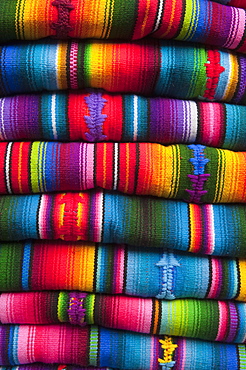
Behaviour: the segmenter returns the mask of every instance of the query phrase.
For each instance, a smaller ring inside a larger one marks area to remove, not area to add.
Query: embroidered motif
[[[194,174],[189,174],[187,175],[191,181],[192,183],[192,190],[188,189],[185,189],[188,194],[190,195],[189,202],[198,203],[202,203],[201,198],[203,195],[207,193],[207,190],[203,190],[204,184],[210,176],[210,174],[205,174],[205,168],[206,164],[210,161],[209,159],[204,157],[204,153],[203,151],[205,147],[206,146],[200,145],[190,144],[192,145],[188,145],[189,149],[193,150],[194,158],[190,158],[190,162],[192,163],[194,170]]]
[[[165,335],[164,340],[159,340],[162,349],[164,349],[163,359],[158,358],[158,363],[159,361],[160,366],[162,366],[162,369],[167,370],[171,368],[175,365],[175,361],[171,360],[173,359],[173,353],[178,346],[177,344],[173,344],[172,342],[172,338]]]
[[[107,115],[101,113],[104,107],[107,100],[103,98],[101,93],[91,93],[90,95],[85,97],[86,104],[87,104],[90,112],[90,116],[84,116],[87,126],[90,130],[89,133],[85,133],[86,138],[90,142],[102,141],[106,139],[108,137],[105,135],[103,135],[103,124],[105,120],[107,117]]]
[[[58,13],[58,21],[55,23],[54,21],[51,25],[51,28],[55,30],[56,30],[56,37],[60,39],[64,39],[68,38],[68,36],[69,32],[73,31],[74,28],[71,26],[70,21],[70,12],[75,8],[73,4],[72,5],[71,0],[56,0],[52,2],[53,6],[57,7]]]
[[[208,99],[209,100],[213,100],[215,95],[217,86],[219,81],[220,74],[225,71],[224,67],[220,65],[220,54],[218,50],[208,50],[208,63],[205,63],[206,69],[207,79],[206,86],[206,90],[203,96],[203,97]]]
[[[59,234],[61,239],[71,241],[76,241],[80,239],[79,237],[83,234],[78,224],[78,211],[79,203],[83,203],[83,197],[78,193],[70,194],[68,193],[63,196],[63,198],[59,201],[59,205],[64,205],[63,216],[63,223],[59,230]]]
[[[174,256],[172,252],[166,251],[165,251],[162,258],[156,265],[157,266],[162,267],[162,284],[161,291],[156,297],[156,298],[161,299],[168,299],[170,300],[175,299],[175,295],[173,293],[173,286],[174,268],[180,265]]]
[[[69,303],[69,307],[67,311],[68,313],[70,323],[76,325],[85,326],[86,324],[85,319],[85,315],[86,311],[84,307],[84,301],[86,297],[87,294],[85,293],[70,292],[69,295],[70,299]]]

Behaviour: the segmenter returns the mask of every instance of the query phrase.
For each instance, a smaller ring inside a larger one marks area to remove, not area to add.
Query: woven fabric
[[[244,205],[203,205],[189,204],[180,201],[164,200],[153,197],[130,196],[101,191],[93,191],[77,193],[61,193],[54,195],[20,195],[0,196],[0,241],[14,241],[28,239],[63,239],[69,241],[83,240],[95,242],[112,243],[123,243],[148,247],[164,247],[197,253],[223,255],[245,255],[246,209]]]
[[[0,140],[42,140],[81,141],[97,142],[101,141],[130,142],[134,141],[143,142],[156,142],[165,144],[182,143],[188,144],[194,143],[234,150],[246,150],[246,130],[245,125],[246,107],[224,103],[206,102],[201,102],[162,98],[147,98],[142,96],[109,94],[95,90],[85,92],[73,92],[45,93],[41,95],[21,95],[0,98]]]
[[[66,365],[62,364],[63,365],[48,364],[34,363],[36,364],[32,364],[13,366],[3,366],[5,367],[0,366],[0,370],[94,370],[112,370],[114,369],[107,368],[89,367],[83,367],[70,365]]]
[[[241,301],[246,301],[246,259],[241,259],[204,256],[181,252],[173,252],[157,248],[145,248],[129,246],[79,242],[47,241],[32,241],[0,244],[0,292],[19,291],[64,290],[75,290],[99,293],[122,294],[145,297],[155,297],[159,299],[187,298],[187,297],[211,299],[235,299]]]
[[[0,194],[44,193],[48,192],[81,191],[100,187],[109,190],[117,190],[126,194],[149,195],[167,198],[173,198],[195,203],[246,203],[246,152],[235,152],[207,147],[200,145],[174,145],[166,147],[159,144],[147,143],[99,143],[95,144],[79,143],[28,142],[0,142]]]
[[[151,336],[121,331],[109,330],[93,326],[84,328],[65,325],[30,326],[26,325],[16,326],[0,325],[0,340],[1,344],[0,365],[11,365],[26,364],[35,362],[52,363],[67,363],[82,366],[87,366],[110,367],[122,369],[141,370],[156,370],[159,368],[158,363],[158,359],[162,354],[161,347],[158,336]]]
[[[163,364],[163,368],[167,370],[171,368],[180,370],[184,364],[184,369],[197,370],[202,368],[208,370],[243,369],[246,353],[246,348],[244,344],[232,344],[216,343],[192,339],[163,337],[112,330],[94,326],[83,328],[61,324],[59,325],[11,325],[0,325],[1,352],[0,361],[1,365],[13,365],[41,361],[45,363],[69,363],[84,366],[92,365],[102,367],[108,367],[127,370],[155,370],[160,369],[159,364]],[[171,361],[163,362],[169,357]],[[170,349],[170,355],[165,353]]]
[[[1,294],[0,299],[0,320],[2,324],[36,324],[69,323],[82,326],[96,324],[104,327],[151,334],[183,336],[213,341],[221,341],[231,343],[246,343],[246,303],[236,303],[232,301],[221,301],[185,299],[172,301],[112,295],[105,295],[85,294],[78,292],[63,292],[11,293]]]
[[[49,90],[79,89],[88,87],[102,88],[110,92],[121,92],[160,96],[166,95],[170,97],[184,99],[191,99],[195,98],[222,101],[246,105],[246,56],[225,51],[220,51],[190,44],[185,46],[179,42],[145,40],[129,43],[121,43],[97,41],[80,42],[76,41],[65,42],[46,40],[35,43],[8,44],[0,48],[0,95]]]
[[[179,40],[200,42],[237,50],[241,52],[246,52],[245,31],[245,24],[246,16],[244,10],[225,6],[206,0],[194,0],[176,1],[170,0],[162,1],[154,0],[150,1],[142,0],[133,0],[129,1],[119,0],[112,1],[106,0],[101,1],[97,0],[58,0],[54,1],[50,0],[2,0],[0,5],[1,23],[0,31],[1,41],[8,41],[14,39],[37,39],[53,35],[59,38],[75,37],[80,38],[111,38],[138,39],[150,35],[154,37],[170,39],[174,38]],[[243,1],[235,0],[232,4],[240,5]]]
[[[226,5],[233,6],[241,8],[246,9],[246,4],[245,0],[212,0],[222,4]]]

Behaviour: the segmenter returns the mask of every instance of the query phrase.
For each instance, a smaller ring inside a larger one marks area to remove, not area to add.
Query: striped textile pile
[[[240,0],[0,0],[0,321],[0,370],[246,370],[246,1]]]

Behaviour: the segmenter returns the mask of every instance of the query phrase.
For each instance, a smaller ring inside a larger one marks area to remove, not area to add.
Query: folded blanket
[[[170,301],[153,299],[110,295],[99,295],[76,292],[64,292],[4,293],[0,295],[0,323],[5,324],[45,324],[69,322],[74,325],[84,326],[88,324],[94,324],[109,328],[145,333],[150,334],[183,336],[213,341],[221,341],[231,343],[246,343],[246,303],[220,301],[187,299]]]
[[[15,366],[10,366],[4,367],[0,366],[0,370],[94,370],[114,370],[107,367],[108,368],[89,367],[82,367],[70,365],[62,365],[48,364],[34,363],[36,364],[31,364]]]
[[[226,5],[233,6],[246,9],[246,4],[245,0],[212,0],[222,4]]]
[[[43,140],[82,141],[96,142],[101,141],[129,142],[133,141],[156,142],[165,144],[182,143],[188,144],[195,143],[235,150],[246,150],[246,129],[245,125],[246,107],[232,104],[209,102],[199,102],[173,99],[157,98],[146,98],[141,96],[108,94],[98,90],[83,92],[44,93],[43,95],[19,95],[0,99],[0,140]]]
[[[74,0],[1,0],[0,9],[1,18],[0,27],[1,41],[8,41],[14,39],[37,39],[53,35],[59,38],[73,37],[78,38],[111,38],[138,39],[150,35],[155,37],[168,39],[173,38],[186,41],[195,41],[237,50],[241,52],[246,52],[246,45],[244,36],[246,15],[244,10],[226,6],[205,0],[192,0],[176,1],[170,0],[162,1],[154,0],[150,1],[140,0],[127,1],[123,0],[108,1]]]
[[[159,248],[144,248],[131,246],[80,242],[45,241],[32,241],[0,244],[0,291],[9,291],[76,290],[100,293],[123,294],[146,297],[155,297],[161,299],[188,298],[233,299],[246,302],[246,259],[223,258],[197,255],[181,252],[173,252]]]
[[[48,40],[41,41],[37,43],[24,43],[5,45],[0,48],[0,95],[4,95],[22,92],[49,90],[79,89],[88,87],[101,88],[111,92],[135,93],[160,96],[167,95],[174,98],[187,99],[196,98],[246,104],[246,56],[239,54],[235,55],[226,51],[220,51],[190,44],[169,41],[145,40],[129,43],[120,43],[97,41],[80,42],[76,41],[65,42]]]
[[[0,142],[0,194],[42,193],[58,191],[78,191],[92,189],[98,187],[109,190],[117,190],[126,194],[149,195],[167,198],[183,199],[189,202],[198,203],[236,203],[246,203],[246,152],[235,152],[192,144],[187,146],[178,144],[166,147],[159,144],[149,143],[99,143],[95,144],[79,143],[28,142]]]
[[[245,205],[213,205],[209,204],[203,205],[189,204],[180,201],[164,200],[153,197],[130,196],[102,191],[92,191],[77,193],[61,193],[54,195],[47,194],[43,195],[13,195],[0,197],[0,241],[14,241],[28,239],[63,239],[68,241],[83,240],[107,243],[123,243],[148,247],[165,247],[197,253],[209,254],[246,256],[245,249],[246,219],[245,215],[246,209]]]
[[[0,339],[1,343],[0,364],[5,365],[13,365],[37,362],[52,363],[69,363],[74,365],[108,367],[128,370],[159,370],[161,365],[163,369],[207,370],[243,369],[245,363],[246,349],[245,344],[229,344],[209,342],[182,338],[163,337],[112,330],[94,326],[81,328],[76,326],[60,324],[60,325],[12,325],[0,325]]]

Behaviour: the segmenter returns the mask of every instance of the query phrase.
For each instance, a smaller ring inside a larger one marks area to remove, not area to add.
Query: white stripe
[[[134,130],[133,141],[137,141],[138,121],[138,98],[135,94],[134,97]]]
[[[56,94],[52,94],[51,105],[51,112],[52,124],[52,128],[54,139],[56,140],[58,139],[57,135],[56,122]]]
[[[189,101],[188,104],[190,108],[190,134],[188,140],[189,143],[192,143],[196,141],[198,126],[198,116],[197,105],[195,102],[191,101]]]
[[[81,145],[86,145],[86,146],[84,150],[83,160],[84,164],[84,171],[83,169],[84,175],[84,183],[86,187],[86,189],[90,189],[94,188],[95,184],[94,183],[94,177],[95,157],[95,144],[93,143],[88,143],[84,144]]]
[[[186,143],[188,138],[188,134],[190,127],[190,112],[188,108],[189,108],[186,101],[184,101],[182,102],[183,106],[183,119],[184,125],[183,129],[182,142]],[[176,108],[177,110],[177,107]]]
[[[6,140],[6,137],[4,125],[4,110],[5,98],[1,98],[3,99],[0,99],[1,105],[1,124],[0,139],[2,140]]]
[[[244,9],[236,8],[237,7],[232,7],[232,21],[229,33],[228,39],[224,45],[223,46],[223,47],[233,49],[235,49],[240,43],[244,34],[246,13]]]
[[[10,156],[11,150],[13,143],[11,142],[7,145],[6,162],[6,179],[7,189],[9,194],[12,194],[10,179]]]
[[[165,0],[160,0],[158,12],[157,18],[154,30],[151,32],[153,33],[159,28],[162,16],[164,1]]]
[[[114,177],[113,190],[117,190],[118,173],[118,143],[114,143]]]
[[[224,93],[222,99],[222,100],[226,100],[225,99],[228,93],[228,89],[230,88],[233,83],[233,78],[232,80],[233,72],[233,67],[232,69],[233,63],[233,55],[228,53],[225,53],[226,58],[228,58],[229,69],[228,67],[227,70],[228,76],[226,86],[224,89]]]

